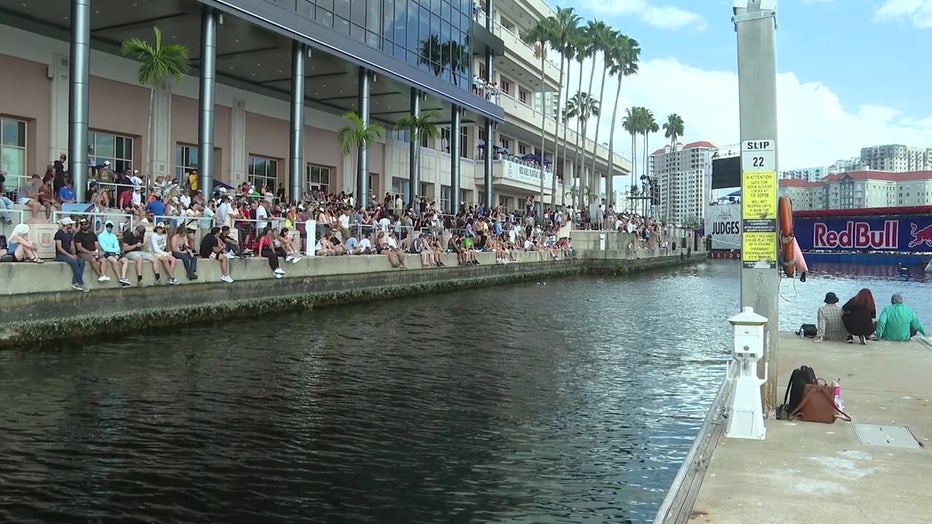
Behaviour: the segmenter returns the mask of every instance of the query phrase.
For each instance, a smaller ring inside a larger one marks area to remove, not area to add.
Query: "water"
[[[625,278],[574,278],[374,303],[197,328],[172,329],[70,351],[0,352],[0,522],[645,522],[653,518],[719,387],[728,353],[730,326],[723,320],[738,310],[738,268],[734,262],[715,262],[667,273]],[[828,289],[844,297],[861,287],[852,279],[832,276],[780,291],[794,299],[785,330],[811,318]],[[907,302],[919,303],[919,292],[909,287]]]

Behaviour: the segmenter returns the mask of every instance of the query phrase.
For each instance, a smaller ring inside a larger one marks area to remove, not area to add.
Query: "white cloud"
[[[852,108],[843,106],[838,97],[828,86],[815,82],[801,82],[793,72],[778,74],[778,146],[780,170],[833,164],[836,160],[858,156],[862,146],[896,143],[919,146],[932,143],[932,114],[906,114],[894,108],[877,105],[868,105]],[[684,119],[686,135],[680,139],[684,143],[704,139],[722,147],[740,142],[737,74],[732,72],[703,70],[683,64],[674,59],[654,59],[641,62],[639,75],[624,79],[615,139],[616,150],[630,159],[630,137],[619,127],[625,108],[634,105],[644,106],[652,110],[658,125],[663,125],[669,113],[677,113]],[[599,142],[607,142],[610,128],[611,109],[614,103],[615,79],[607,84]],[[648,153],[662,147],[666,142],[661,132],[650,136]],[[638,164],[642,167],[641,142],[638,138]],[[598,96],[599,71],[593,95]]]
[[[879,20],[883,21],[890,20],[909,20],[915,27],[922,28],[928,28],[932,27],[932,0],[885,0],[882,5],[875,10],[875,17]]]
[[[583,9],[604,16],[635,16],[645,23],[654,27],[666,29],[674,29],[688,28],[699,30],[705,30],[705,19],[699,14],[676,7],[653,5],[649,0],[585,0],[581,2]]]

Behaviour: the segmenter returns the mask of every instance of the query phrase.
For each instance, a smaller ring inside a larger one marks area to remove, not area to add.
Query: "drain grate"
[[[907,426],[880,425],[872,424],[854,423],[856,433],[859,439],[863,444],[887,447],[892,447],[912,449],[922,449],[922,445],[915,437]]]

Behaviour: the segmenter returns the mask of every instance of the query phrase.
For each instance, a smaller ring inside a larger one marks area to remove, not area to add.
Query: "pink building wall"
[[[91,76],[89,88],[89,131],[98,131],[133,137],[133,166],[138,169],[144,169],[147,146],[146,142],[148,119],[149,97],[149,89],[97,77]]]
[[[0,71],[4,79],[0,84],[0,115],[17,118],[26,122],[26,175],[34,173],[43,174],[48,163],[55,158],[49,158],[50,83],[47,65],[23,60],[0,54]]]
[[[171,141],[171,162],[173,171],[177,167],[175,149],[178,144],[197,146],[198,142],[198,122],[199,106],[197,100],[178,95],[172,95]],[[229,171],[231,163],[227,156],[230,150],[231,138],[231,108],[215,104],[214,123],[214,177],[228,183],[232,180]]]

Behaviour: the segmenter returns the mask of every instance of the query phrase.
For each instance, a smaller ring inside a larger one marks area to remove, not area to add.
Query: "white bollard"
[[[728,416],[726,437],[764,440],[766,431],[764,424],[760,388],[767,380],[768,370],[765,364],[764,379],[757,377],[757,363],[764,355],[765,325],[769,319],[755,313],[752,307],[744,307],[742,312],[728,319],[734,330],[733,361],[731,365],[737,368],[737,374],[733,397]]]

